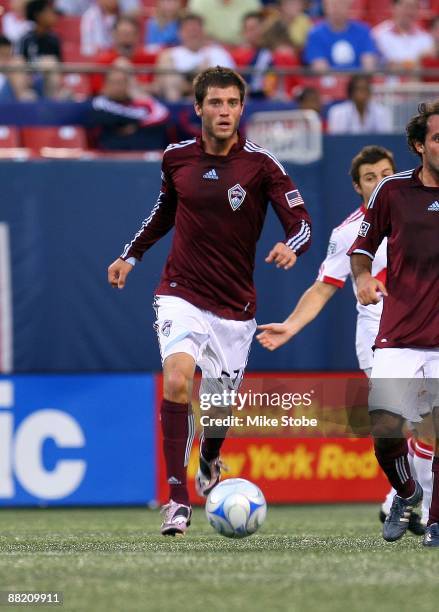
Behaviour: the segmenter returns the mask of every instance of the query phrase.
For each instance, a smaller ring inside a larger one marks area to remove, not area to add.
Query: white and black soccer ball
[[[205,508],[208,521],[219,534],[232,538],[243,538],[255,533],[265,520],[267,509],[267,505],[262,491],[254,484],[242,478],[236,478],[223,480],[208,495]]]

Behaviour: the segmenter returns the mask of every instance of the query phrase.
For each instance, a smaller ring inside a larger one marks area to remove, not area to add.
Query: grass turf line
[[[382,540],[377,507],[368,505],[270,507],[265,524],[258,534],[242,540],[232,540],[216,535],[206,521],[202,510],[196,510],[191,528],[185,537],[167,539],[157,534],[161,519],[157,512],[141,509],[70,509],[2,510],[0,514],[0,590],[56,590],[64,592],[64,606],[38,606],[39,610],[54,609],[85,612],[168,611],[214,612],[218,610],[312,612],[319,610],[327,612],[402,612],[414,609],[418,612],[429,612],[436,607],[439,594],[437,574],[438,551],[422,548],[421,539],[407,534],[400,542],[389,544]]]

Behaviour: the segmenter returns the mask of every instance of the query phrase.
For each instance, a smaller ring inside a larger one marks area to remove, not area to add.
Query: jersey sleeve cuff
[[[125,261],[134,267],[137,262],[136,258],[131,256],[123,260]]]
[[[351,256],[354,254],[363,254],[367,256],[372,260],[374,260],[374,255],[367,251],[362,249],[355,249],[351,251],[348,251],[347,255]]]
[[[343,280],[328,276],[324,276],[320,278],[317,279],[321,282],[335,286],[339,288],[343,288],[345,284],[345,281]]]

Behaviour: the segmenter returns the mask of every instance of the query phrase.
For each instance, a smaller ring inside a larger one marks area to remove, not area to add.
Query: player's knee
[[[375,411],[371,413],[371,433],[374,438],[381,441],[380,444],[388,445],[387,440],[392,440],[401,439],[403,437],[403,423],[402,418],[397,415],[393,415],[385,411]]]
[[[173,369],[164,375],[164,397],[168,400],[181,403],[186,403],[190,401],[189,394],[189,381],[185,374],[177,369]]]

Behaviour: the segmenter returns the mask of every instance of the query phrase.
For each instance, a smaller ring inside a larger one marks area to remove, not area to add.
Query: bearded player
[[[338,290],[343,287],[351,272],[349,259],[346,254],[356,237],[363,221],[367,203],[374,190],[382,179],[394,174],[396,169],[392,153],[383,147],[375,146],[366,146],[352,160],[350,174],[354,189],[362,197],[362,204],[355,210],[337,227],[331,233],[327,255],[321,266],[315,283],[303,294],[294,310],[282,324],[273,323],[259,326],[262,331],[257,337],[262,346],[270,350],[280,347],[301,331],[307,325],[313,321]],[[412,512],[409,528],[415,534],[422,535],[426,529],[422,526],[427,524],[431,491],[431,466],[433,451],[431,440],[426,437],[421,425],[417,424],[413,437],[408,438],[411,465],[424,490],[424,500],[422,512],[422,525],[418,514]],[[364,306],[357,300],[356,351],[359,365],[369,378],[372,369],[373,361],[373,347],[378,331],[383,305],[382,300],[375,304]],[[372,265],[372,275],[385,283],[387,262],[387,241],[383,240],[379,246]],[[392,488],[382,505],[380,516],[382,523],[389,513],[396,491]],[[353,281],[353,289],[356,296],[356,285]]]
[[[376,456],[389,481],[397,492],[383,527],[383,539],[392,542],[401,538],[406,531],[413,508],[422,500],[422,488],[412,473],[409,465],[407,442],[403,434],[404,419],[417,422],[422,419],[418,403],[406,401],[423,389],[429,395],[432,408],[436,439],[435,455],[432,464],[433,481],[432,494],[424,545],[439,548],[439,260],[439,102],[419,105],[418,114],[409,121],[406,132],[409,146],[420,158],[422,163],[419,167],[384,179],[372,194],[364,219],[354,243],[349,250],[352,271],[357,283],[358,299],[362,305],[377,304],[382,292],[385,296],[372,369],[369,406]],[[372,276],[371,270],[376,252],[385,236],[388,241],[388,260],[386,285]]]
[[[109,266],[108,277],[111,286],[123,289],[128,275],[147,249],[174,227],[175,231],[171,249],[155,296],[156,324],[163,366],[164,383],[161,422],[170,501],[164,508],[163,535],[185,534],[192,515],[186,480],[186,470],[195,428],[190,406],[192,385],[197,365],[202,371],[201,392],[212,391],[212,383],[238,388],[246,366],[249,349],[256,326],[255,318],[256,298],[253,275],[256,246],[270,201],[285,231],[285,240],[275,244],[265,260],[288,271],[309,246],[311,234],[310,220],[299,192],[278,160],[268,151],[245,139],[237,129],[244,108],[245,82],[233,70],[217,67],[203,71],[194,80],[195,110],[202,123],[202,137],[169,146],[164,154],[162,168],[162,186],[157,203],[121,256]],[[220,451],[224,438],[203,435],[200,447],[200,466],[196,479],[197,492],[206,496],[220,479]]]

